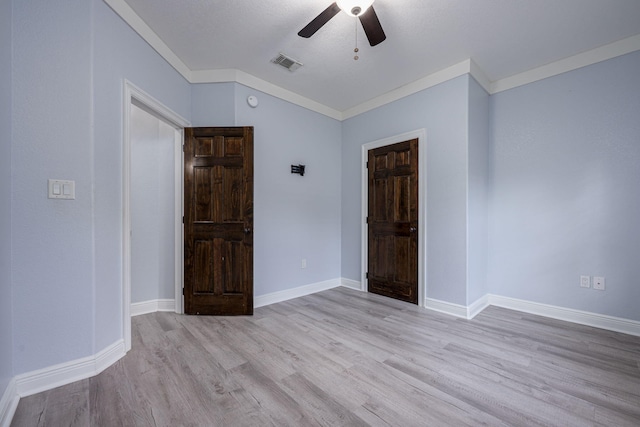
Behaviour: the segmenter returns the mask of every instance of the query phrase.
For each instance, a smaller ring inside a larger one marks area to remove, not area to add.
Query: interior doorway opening
[[[132,136],[136,138],[132,118],[135,111],[137,115],[139,110],[162,122],[163,126],[158,125],[158,129],[163,128],[164,137],[169,144],[173,140],[172,177],[164,183],[164,188],[171,187],[171,179],[173,183],[172,200],[165,200],[165,204],[173,205],[173,212],[165,212],[166,216],[171,217],[173,224],[173,230],[168,230],[164,237],[165,242],[169,241],[173,243],[173,276],[172,280],[174,284],[173,301],[173,311],[181,314],[183,305],[182,296],[183,266],[182,236],[183,194],[183,169],[182,148],[184,136],[184,128],[190,126],[189,122],[128,81],[124,82],[123,130],[123,171],[122,175],[123,189],[123,257],[122,268],[123,272],[122,289],[123,302],[122,315],[123,336],[126,351],[131,350],[132,270],[132,237],[134,232],[133,225],[132,197],[138,191],[132,192]],[[163,295],[168,295],[165,288]],[[158,304],[161,299],[156,299]],[[165,155],[165,159],[171,156]],[[173,234],[172,240],[169,234]]]
[[[174,209],[176,194],[174,173],[175,165],[175,144],[180,142],[180,132],[161,119],[139,107],[133,102],[130,119],[131,163],[131,256],[132,260],[131,277],[131,305],[132,315],[153,311],[175,310],[175,251],[176,246],[174,228],[176,213]]]

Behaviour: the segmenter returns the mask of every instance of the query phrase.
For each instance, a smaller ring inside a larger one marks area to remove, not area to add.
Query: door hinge
[[[367,216],[365,220],[365,223],[368,224],[369,222],[369,217]]]
[[[182,289],[182,295],[184,296],[185,295],[185,291],[183,287]]]
[[[182,147],[183,153],[185,150],[185,146],[183,143]]]
[[[367,170],[368,169],[369,163],[367,160],[366,165]]]
[[[184,215],[182,218],[182,222],[184,225]]]
[[[368,278],[369,280],[369,274],[367,271],[365,276],[367,280]]]

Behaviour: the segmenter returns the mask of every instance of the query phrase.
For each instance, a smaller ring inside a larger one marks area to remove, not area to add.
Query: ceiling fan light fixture
[[[356,17],[365,13],[368,8],[373,4],[375,0],[338,0],[336,2],[339,8],[346,13],[351,16]]]
[[[321,28],[342,10],[349,15],[359,18],[355,20],[356,47],[357,49],[358,20],[360,22],[369,42],[370,46],[376,46],[385,40],[386,36],[373,6],[374,0],[336,0],[310,22],[303,29],[298,32],[299,37],[308,38],[312,36]]]

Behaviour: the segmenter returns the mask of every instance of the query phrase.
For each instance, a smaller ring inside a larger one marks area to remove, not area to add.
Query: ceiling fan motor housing
[[[374,0],[337,0],[336,2],[339,8],[349,15],[357,17],[367,10],[374,2]]]

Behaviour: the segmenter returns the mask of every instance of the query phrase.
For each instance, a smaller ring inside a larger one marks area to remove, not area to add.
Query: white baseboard
[[[448,302],[430,298],[425,298],[424,307],[427,309],[450,315],[457,317],[464,318],[468,318],[467,311],[467,307],[462,305],[451,303]]]
[[[357,290],[362,290],[361,283],[360,281],[344,278],[340,278],[341,286]]]
[[[472,319],[487,307],[491,305],[565,321],[633,335],[640,336],[640,322],[632,320],[572,309],[490,294],[487,294],[468,306],[464,306],[430,298],[425,298],[425,308],[461,318]]]
[[[119,360],[125,356],[126,352],[124,343],[124,339],[117,342],[98,353],[95,357],[95,372],[90,376],[94,376],[99,374]]]
[[[439,300],[432,298],[425,298],[424,303],[424,308],[453,316],[460,317],[468,320],[473,319],[476,315],[489,306],[489,296],[485,295],[469,305],[454,304],[446,301]]]
[[[572,309],[544,304],[523,300],[495,295],[488,295],[489,304],[491,305],[556,319],[622,333],[636,336],[640,336],[640,322],[638,321]]]
[[[490,305],[489,295],[487,294],[477,300],[471,304],[467,308],[467,319],[472,319]]]
[[[120,340],[95,355],[79,359],[15,376],[17,396],[24,397],[98,375],[98,374],[125,355],[124,340]]]
[[[341,279],[332,279],[323,282],[319,282],[290,289],[267,294],[254,297],[254,308],[260,307],[304,296],[341,286]]]
[[[9,427],[13,418],[15,411],[17,408],[20,399],[17,392],[17,387],[15,378],[12,378],[9,383],[0,400],[0,427]]]
[[[462,318],[469,320],[472,319],[490,305],[489,300],[489,295],[485,295],[471,304],[467,306],[452,303],[440,300],[429,298],[425,298],[424,307],[427,309]]]
[[[131,303],[130,313],[132,317],[145,314],[157,312],[159,311],[164,312],[175,312],[175,299],[158,299],[156,300],[152,300],[135,303]]]

